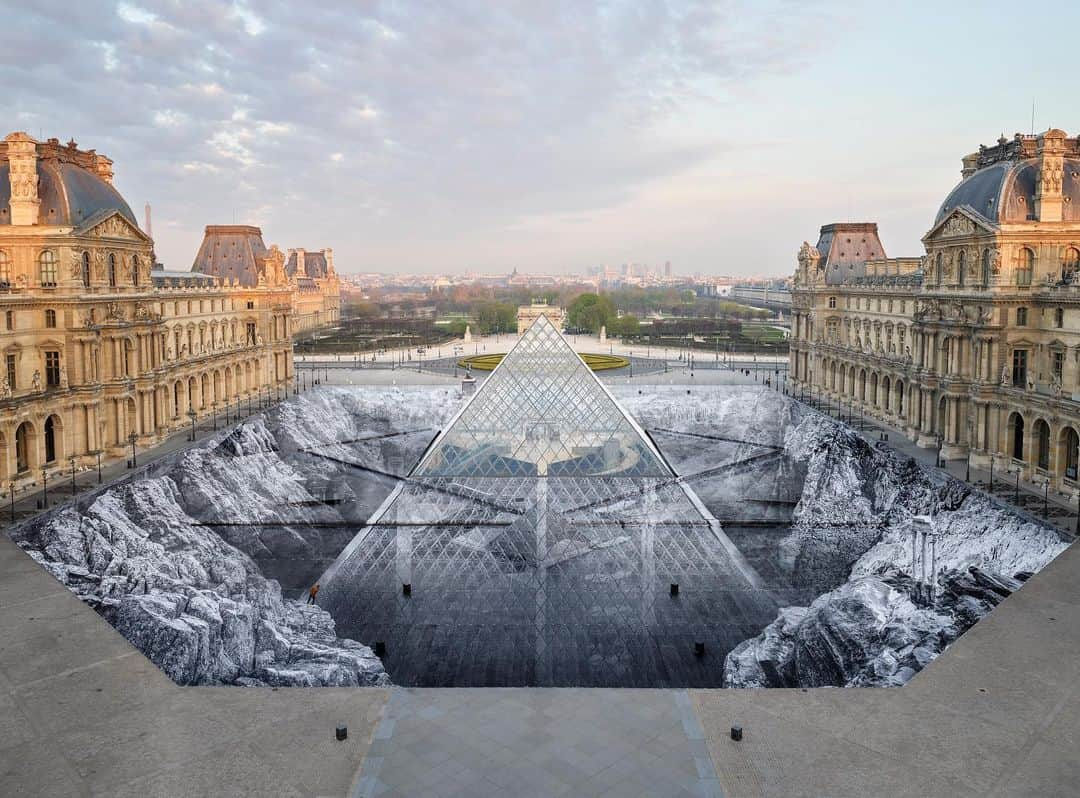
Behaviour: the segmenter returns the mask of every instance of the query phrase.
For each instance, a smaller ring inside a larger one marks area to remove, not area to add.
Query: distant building
[[[562,330],[565,322],[565,312],[562,308],[549,305],[546,301],[541,302],[534,302],[529,305],[519,307],[517,315],[518,329],[518,334],[522,333],[531,326],[534,321],[542,315],[546,317],[556,329]]]
[[[946,196],[923,240],[925,256],[886,260],[874,225],[825,225],[816,245],[802,244],[793,291],[791,371],[793,384],[841,401],[850,401],[903,430],[922,447],[941,446],[945,458],[970,457],[974,464],[1017,468],[1026,479],[1048,479],[1052,488],[1080,493],[1080,141],[1055,128],[1037,136],[1017,135],[963,157],[960,183]]]
[[[246,225],[210,225],[205,228],[203,241],[190,271],[220,277],[225,281],[247,287],[269,286],[289,288],[290,292],[293,333],[335,323],[340,319],[341,284],[334,268],[332,249],[309,251],[302,249],[290,249],[287,258],[276,245],[266,248],[260,227]]]

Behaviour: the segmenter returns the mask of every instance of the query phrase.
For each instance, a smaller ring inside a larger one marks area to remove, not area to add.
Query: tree
[[[584,329],[597,334],[603,326],[609,326],[616,317],[616,307],[610,298],[592,293],[585,293],[574,299],[567,311],[567,318],[568,324],[571,328]]]
[[[477,326],[477,331],[483,334],[488,334],[502,332],[516,332],[517,326],[517,307],[508,303],[494,302],[485,302],[478,306],[475,314]]]
[[[635,337],[640,335],[640,323],[637,317],[631,314],[627,314],[620,318],[612,320],[608,328],[609,333],[623,337]]]

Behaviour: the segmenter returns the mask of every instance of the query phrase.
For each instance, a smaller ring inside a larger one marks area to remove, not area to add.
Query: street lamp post
[[[129,434],[128,439],[131,445],[132,453],[130,468],[136,468],[136,447],[137,435],[134,431]]]
[[[993,454],[990,457],[990,468],[989,485],[989,489],[992,496],[993,494],[993,474],[995,458]]]
[[[217,403],[214,399],[211,404],[212,410],[212,423],[213,431],[217,432],[216,421],[216,407]]]
[[[188,408],[187,415],[190,420],[191,424],[191,430],[190,441],[194,442],[196,439],[196,430],[195,423],[197,415],[193,408]]]
[[[76,457],[73,455],[68,458],[71,468],[71,479],[72,495],[76,494],[75,465],[76,461]]]
[[[41,471],[42,475],[43,495],[43,508],[48,508],[47,495],[47,471],[45,467],[42,467]]]
[[[1044,509],[1043,513],[1044,519],[1048,518],[1048,493],[1050,481],[1048,477],[1044,481]]]
[[[15,484],[12,480],[9,484],[10,512],[11,522],[15,523],[15,500],[14,496],[15,488]],[[1078,528],[1080,528],[1080,520],[1078,520]]]
[[[1014,504],[1019,507],[1019,486],[1021,470],[1018,466],[1015,471],[1016,475],[1016,480],[1014,500]]]
[[[102,479],[101,460],[102,450],[97,448],[94,452],[96,459],[97,472],[98,480],[98,484],[102,484]]]

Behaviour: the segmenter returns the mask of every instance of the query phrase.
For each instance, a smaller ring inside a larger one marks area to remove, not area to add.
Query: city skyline
[[[164,2],[121,2],[66,9],[19,7],[0,38],[8,125],[40,138],[72,138],[117,160],[116,184],[138,212],[144,199],[153,205],[156,253],[169,269],[190,269],[206,224],[248,223],[262,226],[266,240],[284,247],[335,247],[340,272],[582,273],[601,264],[672,262],[677,274],[790,275],[799,243],[814,236],[823,220],[876,221],[889,256],[919,256],[931,209],[959,179],[959,158],[1003,134],[1080,126],[1069,103],[1067,48],[1045,48],[1021,69],[1008,59],[984,60],[981,43],[1015,36],[1010,7],[891,8],[879,3],[617,5],[586,11],[573,4],[492,10],[481,4],[449,3],[430,9],[370,4],[363,14],[331,5],[315,18],[303,11],[251,2],[184,7]],[[1064,6],[1054,17],[1065,26],[1080,13]],[[42,46],[57,54],[50,65],[37,56]]]

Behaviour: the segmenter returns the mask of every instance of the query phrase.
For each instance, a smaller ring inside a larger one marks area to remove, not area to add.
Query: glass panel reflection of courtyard
[[[736,554],[720,528],[688,486],[679,481],[654,445],[543,317],[526,334],[423,457],[408,480],[399,485],[326,576],[319,600],[336,618],[339,634],[385,647],[384,662],[395,684],[432,686],[569,685],[584,686],[718,686],[724,653],[775,617],[776,605]]]

